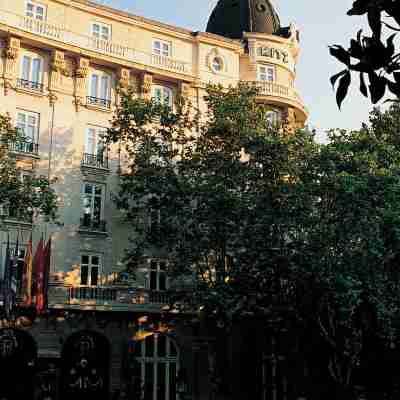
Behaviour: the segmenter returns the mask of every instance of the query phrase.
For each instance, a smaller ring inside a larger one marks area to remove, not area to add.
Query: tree
[[[400,98],[400,53],[396,49],[395,34],[400,30],[400,2],[396,0],[354,0],[352,8],[346,13],[350,16],[366,15],[371,31],[371,36],[363,35],[362,29],[358,31],[357,36],[350,41],[350,47],[346,49],[339,45],[330,46],[330,54],[345,65],[345,69],[331,77],[333,87],[338,80],[336,97],[339,108],[347,94],[351,81],[353,72],[359,74],[360,91],[365,97],[369,97],[374,105],[384,97],[387,88],[396,98]],[[366,77],[370,83],[367,88]]]
[[[243,317],[259,319],[264,325],[276,314],[322,340],[323,355],[319,362],[338,388],[337,398],[352,398],[355,377],[363,367],[363,384],[376,365],[368,358],[387,338],[398,334],[399,297],[396,265],[398,240],[397,224],[400,217],[398,117],[399,108],[395,106],[387,113],[373,112],[370,126],[364,126],[359,132],[331,131],[329,144],[319,146],[307,129],[289,133],[284,124],[280,127],[268,125],[266,107],[257,102],[257,90],[244,84],[234,88],[208,87],[206,98],[207,113],[201,116],[180,98],[173,109],[148,100],[138,98],[131,92],[124,95],[108,133],[108,141],[123,143],[131,161],[128,169],[122,176],[116,200],[133,232],[127,255],[128,266],[133,271],[141,257],[157,254],[166,256],[178,293],[175,305],[202,310],[208,321],[225,330]],[[311,398],[318,398],[331,392],[317,393],[309,388]],[[306,355],[314,362],[314,349]]]
[[[56,195],[48,179],[42,176],[37,176],[33,173],[22,178],[16,157],[10,151],[10,146],[12,143],[22,139],[20,133],[12,125],[9,115],[0,115],[0,205],[1,209],[0,218],[0,223],[6,218],[11,218],[23,221],[31,221],[34,215],[42,215],[48,220],[56,221],[57,202]]]

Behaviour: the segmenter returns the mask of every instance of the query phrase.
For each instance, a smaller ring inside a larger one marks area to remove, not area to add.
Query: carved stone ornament
[[[124,68],[120,68],[119,75],[119,84],[122,88],[126,88],[130,86],[130,69]]]
[[[7,59],[11,60],[15,60],[18,58],[18,54],[20,49],[20,39],[13,37],[9,37],[7,40],[7,44],[5,50],[4,49],[5,54],[4,54]]]
[[[53,52],[52,59],[51,68],[53,71],[65,74],[66,72],[66,65],[64,56],[64,52],[58,50],[54,50]]]
[[[192,93],[192,92],[190,84],[183,82],[181,82],[180,85],[180,93],[182,97],[187,98],[191,97]]]
[[[218,48],[213,48],[208,54],[206,58],[206,64],[209,69],[214,73],[217,73],[222,72],[226,70],[226,64],[224,58],[220,53]]]
[[[49,101],[50,106],[51,106],[56,103],[56,102],[58,99],[57,95],[53,92],[50,91],[48,95]]]
[[[151,92],[153,82],[153,78],[151,74],[149,74],[145,73],[144,75],[143,73],[142,84],[142,93],[145,95],[149,95]]]
[[[81,57],[80,57],[77,63],[77,67],[75,73],[76,78],[85,78],[88,76],[89,70],[89,59]]]

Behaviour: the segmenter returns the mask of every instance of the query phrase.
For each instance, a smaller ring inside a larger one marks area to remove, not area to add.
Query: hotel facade
[[[112,192],[117,189],[120,171],[127,161],[117,145],[105,150],[101,144],[101,136],[108,127],[119,98],[117,87],[134,88],[139,95],[172,104],[175,96],[181,95],[205,112],[204,94],[207,83],[220,84],[225,87],[247,81],[259,87],[259,101],[268,108],[271,122],[285,119],[293,129],[304,126],[308,113],[296,88],[296,66],[300,51],[299,32],[294,25],[283,28],[273,7],[268,0],[220,0],[210,17],[206,32],[193,32],[83,0],[0,0],[0,113],[8,113],[25,138],[10,147],[23,174],[38,173],[58,180],[53,186],[58,196],[59,225],[50,225],[39,220],[23,221],[7,216],[0,232],[0,264],[3,269],[8,236],[14,244],[19,237],[21,259],[32,231],[35,246],[41,236],[52,237],[52,251],[47,313],[43,316],[18,314],[12,325],[3,320],[0,331],[0,368],[6,377],[0,388],[0,398],[15,399],[67,399],[71,398],[173,400],[179,398],[208,399],[212,393],[212,383],[208,377],[210,336],[202,328],[194,329],[183,322],[172,329],[160,325],[156,333],[139,342],[141,323],[157,316],[168,301],[167,291],[169,284],[165,261],[156,258],[147,260],[140,269],[137,281],[131,282],[124,274],[123,255],[128,243],[129,231],[112,200]],[[9,363],[12,355],[17,361]]]

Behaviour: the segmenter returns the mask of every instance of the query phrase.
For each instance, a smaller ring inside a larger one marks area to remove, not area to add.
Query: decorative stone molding
[[[52,71],[53,71],[65,74],[66,72],[66,65],[65,61],[64,52],[58,50],[54,50],[52,55],[51,66]]]
[[[48,95],[49,101],[50,106],[54,105],[58,99],[57,95],[53,91],[49,91]]]
[[[144,96],[145,97],[150,97],[151,95],[151,91],[153,83],[153,78],[151,74],[145,73],[144,73],[142,77],[142,86],[141,84],[142,93]]]
[[[180,88],[179,86],[180,91],[180,95],[186,99],[190,99],[192,96],[192,89],[191,85],[185,82],[180,82]]]
[[[87,79],[89,72],[89,68],[90,62],[88,58],[80,57],[77,61],[75,72],[75,88],[74,99],[73,103],[78,111],[80,106],[84,105],[84,99],[86,95],[87,91]]]
[[[126,89],[130,86],[131,82],[130,81],[130,69],[121,67],[118,74],[118,83],[121,88]]]
[[[6,39],[6,46],[3,52],[5,58],[4,73],[3,71],[4,79],[4,94],[7,95],[9,90],[12,86],[11,82],[12,82],[16,75],[16,68],[20,47],[20,39],[11,36]]]
[[[220,52],[218,48],[214,48],[207,54],[206,59],[206,66],[215,74],[226,71],[226,63],[224,58],[220,53]],[[216,67],[216,60],[218,60],[219,69],[217,68]]]

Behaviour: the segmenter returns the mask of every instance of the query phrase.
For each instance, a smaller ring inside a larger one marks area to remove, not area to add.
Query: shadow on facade
[[[35,368],[37,353],[37,349],[36,344],[32,336],[28,333],[24,331],[16,329],[7,329],[0,329],[0,374],[1,378],[0,391],[0,399],[15,400],[29,400],[33,399],[34,392]]]
[[[61,400],[107,400],[109,389],[110,347],[108,340],[102,335],[94,331],[85,330],[76,333],[68,338],[63,347],[62,354],[61,377]]]

